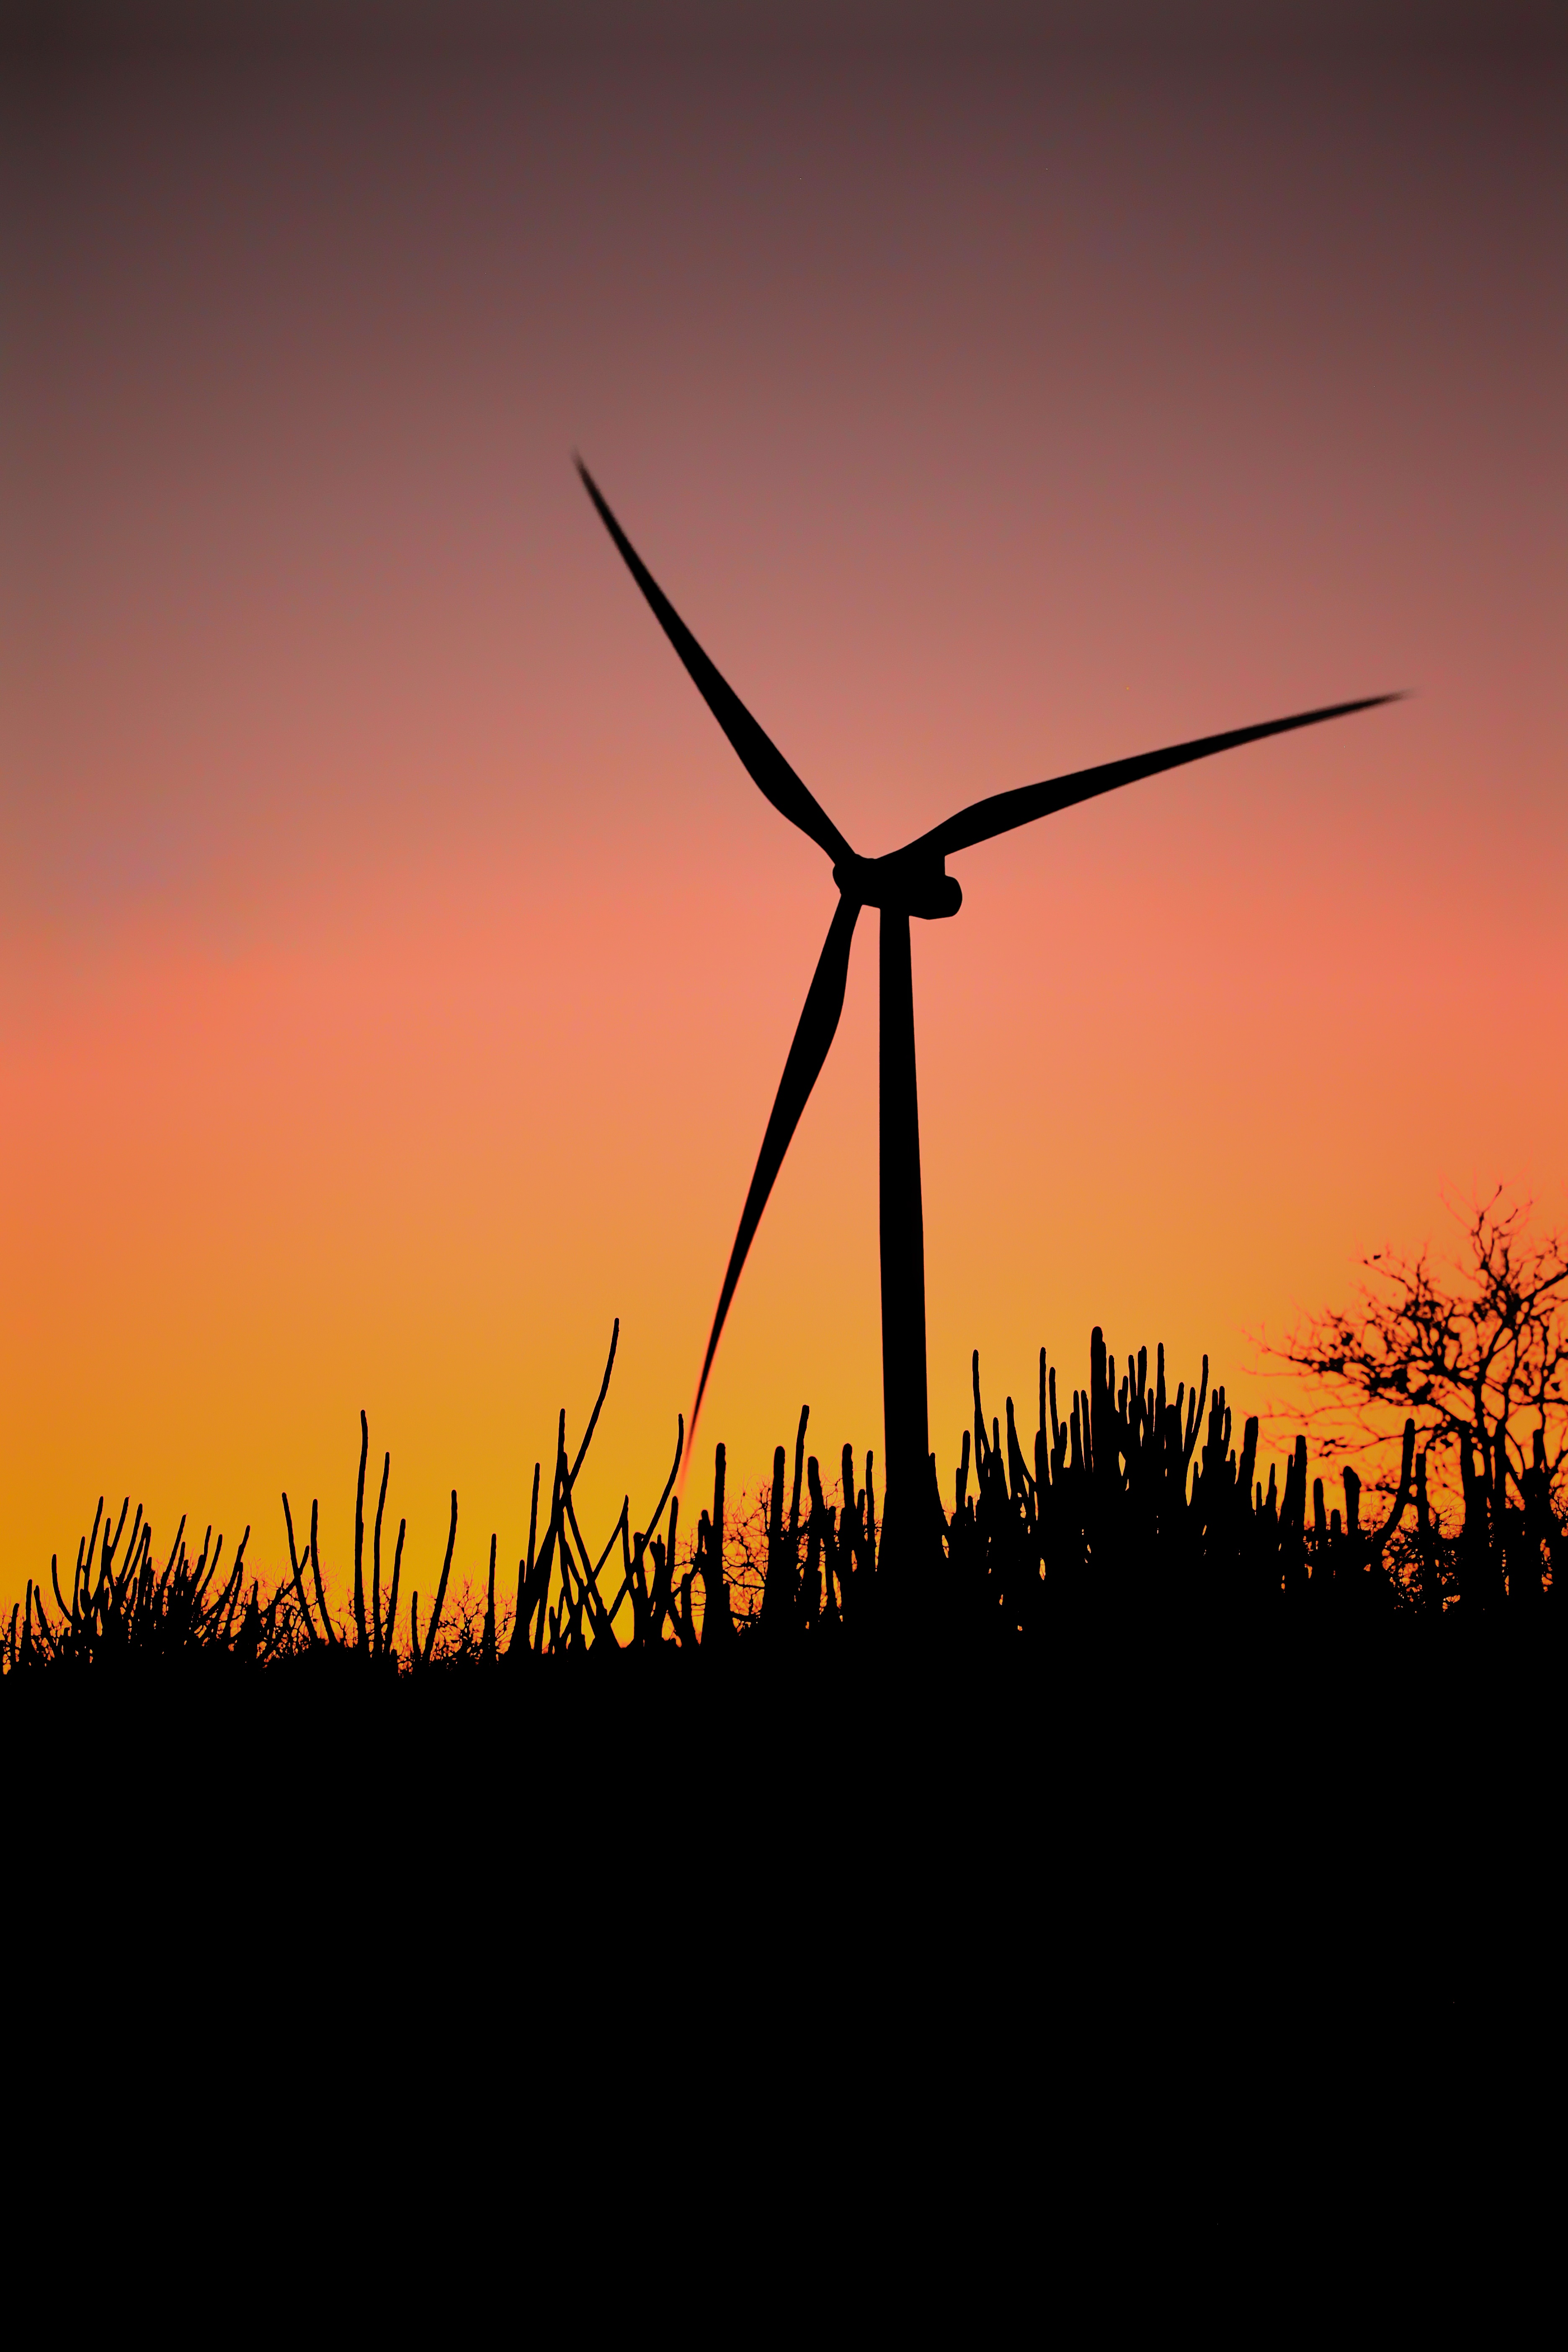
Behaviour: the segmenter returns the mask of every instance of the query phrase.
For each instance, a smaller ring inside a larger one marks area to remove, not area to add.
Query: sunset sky
[[[1152,782],[956,858],[963,914],[914,929],[933,1440],[947,1477],[978,1346],[992,1408],[1032,1398],[1038,1345],[1079,1381],[1092,1323],[1266,1402],[1259,1339],[1352,1293],[1363,1251],[1449,1242],[1445,1207],[1502,1182],[1568,1220],[1564,173],[1561,64],[1541,49],[1384,43],[641,45],[606,33],[587,48],[298,41],[199,55],[166,40],[6,60],[0,121],[0,1600],[75,1548],[100,1491],[250,1538],[264,1576],[286,1562],[279,1491],[321,1499],[328,1565],[347,1563],[362,1403],[424,1589],[459,1490],[458,1572],[516,1560],[558,1404],[580,1432],[617,1313],[622,1349],[588,1490],[593,1526],[652,1505],[674,1445],[780,1069],[836,898],[826,861],[761,799],[701,704],[595,518],[570,464],[580,448],[642,553],[716,662],[859,850],[884,851],[977,795],[1189,736],[1396,687],[1409,701]],[[704,1408],[700,1452],[754,1485],[808,1400],[815,1452],[881,1445],[876,1205],[876,917],[858,935],[842,1029],[752,1253]]]

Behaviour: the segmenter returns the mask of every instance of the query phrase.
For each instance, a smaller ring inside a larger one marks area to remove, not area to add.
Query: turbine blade
[[[1310,726],[1403,698],[1399,694],[1386,694],[1317,709],[1192,741],[990,796],[963,809],[909,845],[911,849],[937,850],[944,856],[1141,779],[1277,734]]]
[[[581,457],[575,459],[580,477],[603,522],[692,679],[751,777],[768,801],[837,863],[853,857],[853,851],[805,785],[738,698],[676,612],[627,540]]]
[[[692,1412],[687,1451],[689,1454],[705,1388],[730,1305],[766,1202],[805,1108],[831,1046],[842,1012],[851,942],[859,909],[858,902],[841,897],[809,988],[766,1129],[721,1292]]]

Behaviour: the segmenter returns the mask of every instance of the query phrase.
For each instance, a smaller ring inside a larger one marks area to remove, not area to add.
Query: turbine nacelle
[[[916,856],[905,849],[877,859],[864,859],[855,856],[837,861],[832,871],[843,897],[858,906],[869,906],[924,919],[945,919],[957,914],[963,901],[959,881],[946,873],[942,856],[927,852]]]

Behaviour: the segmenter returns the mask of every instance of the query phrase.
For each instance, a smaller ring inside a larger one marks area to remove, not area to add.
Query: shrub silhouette
[[[223,1537],[214,1546],[210,1525],[196,1559],[188,1556],[183,1517],[162,1574],[152,1564],[152,1532],[138,1506],[122,1559],[121,1554],[129,1502],[123,1504],[112,1535],[100,1496],[91,1532],[79,1544],[68,1601],[59,1586],[58,1557],[51,1561],[50,1577],[60,1622],[50,1621],[41,1588],[29,1580],[24,1602],[13,1608],[4,1647],[5,1671],[46,1664],[58,1669],[100,1668],[120,1661],[223,1656],[255,1664],[281,1654],[290,1641],[281,1589],[262,1608],[258,1579],[237,1624],[236,1611],[243,1587],[247,1527],[226,1579],[218,1583]]]

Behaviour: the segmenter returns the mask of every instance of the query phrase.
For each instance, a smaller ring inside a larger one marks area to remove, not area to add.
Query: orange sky
[[[825,863],[751,787],[643,606],[570,471],[579,446],[683,615],[858,848],[882,851],[979,793],[1186,736],[1392,686],[1411,702],[1145,785],[957,859],[964,911],[914,934],[935,1443],[952,1455],[977,1344],[993,1397],[1030,1395],[1037,1344],[1080,1379],[1091,1322],[1260,1396],[1252,1335],[1349,1293],[1361,1250],[1446,1238],[1441,1201],[1505,1180],[1564,1214],[1563,350],[1560,81],[1493,65],[1185,64],[658,66],[400,72],[342,60],[14,79],[5,97],[4,730],[0,898],[0,1599],[75,1544],[101,1490],[252,1535],[259,1570],[284,1558],[279,1489],[321,1497],[328,1562],[347,1559],[362,1402],[424,1586],[458,1486],[460,1571],[516,1556],[558,1402],[580,1428],[616,1312],[624,1336],[591,1501],[650,1506],[686,1407],[755,1150],[834,896]],[[749,1480],[810,1399],[816,1450],[879,1444],[873,918],[858,934],[842,1031],[752,1254],[703,1414]]]

